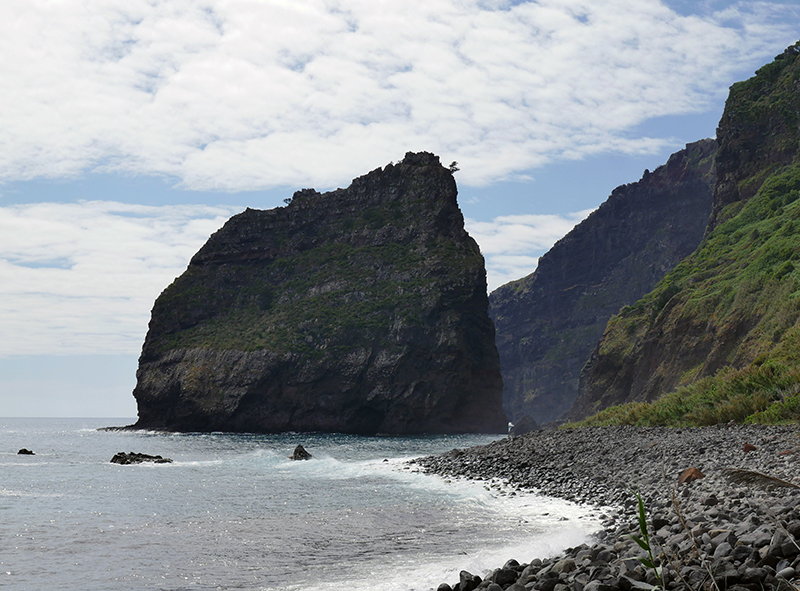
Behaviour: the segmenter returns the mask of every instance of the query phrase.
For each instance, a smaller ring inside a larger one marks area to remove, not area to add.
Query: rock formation
[[[654,400],[680,387],[732,371],[743,371],[738,389],[744,394],[770,397],[778,382],[797,383],[789,374],[800,361],[800,304],[800,276],[795,269],[800,255],[800,165],[798,161],[800,97],[797,81],[800,76],[800,44],[791,47],[748,80],[732,85],[718,129],[717,177],[712,216],[707,235],[698,249],[673,270],[652,292],[611,319],[583,374],[580,394],[569,414],[575,420],[620,403]]]
[[[146,462],[159,463],[171,463],[174,461],[169,458],[164,458],[160,455],[151,455],[134,452],[124,453],[126,452],[119,452],[114,455],[110,461],[110,463],[114,463],[124,465],[137,464]]]
[[[602,335],[608,319],[623,306],[634,302],[653,288],[659,280],[700,243],[710,214],[714,179],[713,157],[717,147],[715,140],[701,140],[672,155],[667,163],[651,173],[647,170],[640,181],[616,188],[605,202],[542,257],[535,272],[527,277],[500,287],[490,295],[490,314],[495,322],[504,383],[504,409],[512,422],[530,414],[539,424],[557,419],[569,409],[577,396],[580,371]]]
[[[308,460],[312,458],[312,456],[300,443],[295,449],[289,458],[295,461]]]
[[[484,262],[476,243],[464,230],[453,174],[430,153],[408,153],[403,161],[355,179],[348,188],[321,194],[311,189],[296,192],[286,207],[263,211],[249,209],[229,220],[193,257],[187,270],[157,298],[141,355],[134,394],[140,413],[135,428],[186,431],[272,432],[313,431],[377,434],[504,432],[507,424],[502,412],[502,384],[492,322],[488,316]]]

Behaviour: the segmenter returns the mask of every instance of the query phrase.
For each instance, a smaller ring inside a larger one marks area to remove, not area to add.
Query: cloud
[[[549,161],[606,152],[650,153],[673,141],[669,138],[637,136],[632,129],[649,118],[704,111],[723,97],[730,82],[792,42],[800,8],[789,3],[742,2],[717,11],[681,16],[656,0],[541,0],[534,2],[427,0],[381,3],[370,0],[268,0],[256,3],[233,0],[75,0],[0,3],[0,53],[14,58],[0,61],[4,89],[0,96],[0,181],[80,175],[88,171],[118,171],[176,176],[187,188],[232,191],[283,186],[333,187],[363,172],[366,162],[378,167],[410,150],[428,150],[461,164],[460,184],[475,185],[516,177]]]
[[[30,355],[131,354],[140,351],[154,299],[173,279],[184,271],[190,258],[208,238],[235,211],[232,207],[170,206],[157,207],[94,201],[69,204],[41,203],[0,208],[0,274],[4,279],[0,286],[0,323],[5,337],[0,343],[0,356]]]
[[[469,218],[465,220],[465,228],[478,243],[486,261],[488,290],[492,291],[501,285],[532,273],[536,268],[539,257],[551,248],[553,244],[572,230],[574,226],[587,217],[594,210],[590,209],[565,215],[520,215],[500,216],[489,222],[480,222]]]

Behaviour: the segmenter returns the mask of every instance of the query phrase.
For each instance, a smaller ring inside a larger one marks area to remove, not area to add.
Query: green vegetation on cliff
[[[798,116],[800,109],[800,62],[797,45],[792,47],[748,81],[733,85],[720,126],[713,224],[700,247],[661,281],[652,292],[610,320],[605,333],[584,372],[581,396],[570,415],[577,420],[599,410],[603,411],[580,424],[703,425],[729,421],[777,422],[798,420],[800,380],[800,183]]]
[[[176,348],[233,349],[247,351],[266,349],[276,353],[292,352],[307,355],[338,352],[354,347],[371,345],[390,336],[392,328],[418,326],[425,322],[424,311],[441,297],[441,287],[434,276],[421,274],[419,270],[436,263],[454,266],[474,265],[482,260],[477,248],[455,252],[451,243],[404,247],[397,244],[355,246],[341,242],[321,246],[290,256],[284,256],[259,264],[229,265],[223,282],[218,276],[219,269],[205,266],[192,267],[163,293],[161,304],[171,309],[181,324],[190,324],[192,313],[199,309],[214,311],[213,315],[204,321],[169,335],[160,345],[161,352]]]
[[[713,425],[732,421],[744,423],[777,424],[800,421],[800,369],[782,364],[769,363],[764,365],[753,364],[740,370],[725,368],[715,375],[678,389],[651,403],[633,402],[608,408],[582,421],[570,423],[565,427],[602,426],[618,425],[692,427]]]
[[[483,273],[483,259],[477,244],[471,239],[460,240],[434,231],[439,213],[426,202],[425,187],[412,182],[383,201],[370,200],[362,206],[336,207],[342,192],[333,192],[327,199],[309,190],[298,192],[288,206],[277,212],[246,211],[235,222],[241,229],[227,233],[258,237],[241,239],[234,254],[228,254],[229,243],[211,244],[161,295],[153,312],[167,326],[148,343],[148,350],[159,355],[174,349],[257,350],[318,356],[382,344],[430,321],[428,314],[442,306],[460,308],[459,301],[472,298],[472,291],[460,292],[444,278],[471,276]],[[260,250],[242,257],[240,250],[249,248],[248,241],[260,243]],[[259,218],[270,213],[274,219],[266,232]],[[329,200],[329,212],[319,210]]]

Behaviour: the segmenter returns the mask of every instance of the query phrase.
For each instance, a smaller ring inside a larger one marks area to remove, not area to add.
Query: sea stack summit
[[[502,410],[502,379],[488,307],[484,262],[477,244],[465,231],[452,172],[440,164],[438,157],[425,152],[406,154],[404,160],[355,179],[348,188],[321,194],[309,188],[296,192],[286,206],[264,211],[249,209],[231,218],[194,256],[187,269],[156,300],[137,371],[138,428],[177,431],[280,432],[309,431],[375,434],[506,432],[506,420]]]

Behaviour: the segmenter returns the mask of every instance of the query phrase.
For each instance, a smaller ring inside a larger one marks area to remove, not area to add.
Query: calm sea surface
[[[428,590],[445,581],[456,582],[461,568],[480,575],[513,557],[526,562],[581,543],[598,525],[584,510],[564,502],[530,495],[505,496],[485,485],[424,475],[404,466],[404,459],[489,442],[497,436],[364,437],[308,434],[279,435],[161,434],[142,432],[99,432],[96,428],[134,422],[117,419],[0,419],[0,588],[18,590],[71,589],[84,591],[149,589],[170,590]],[[121,466],[108,462],[120,450],[172,457],[175,463]],[[302,463],[288,460],[288,456],[299,442],[315,457]],[[23,446],[36,452],[34,456],[16,455]]]

